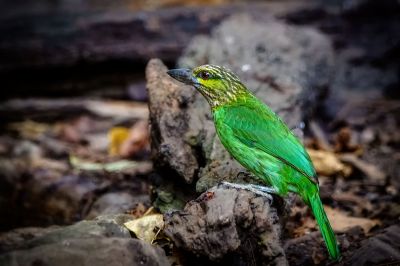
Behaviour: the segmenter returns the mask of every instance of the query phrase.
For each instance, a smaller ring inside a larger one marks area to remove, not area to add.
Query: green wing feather
[[[220,122],[231,129],[235,137],[248,147],[252,148],[256,148],[278,159],[309,178],[313,183],[318,183],[317,176],[309,156],[300,142],[275,113],[270,110],[267,106],[255,99],[253,104],[239,104],[223,107],[217,112],[223,112],[223,118]]]

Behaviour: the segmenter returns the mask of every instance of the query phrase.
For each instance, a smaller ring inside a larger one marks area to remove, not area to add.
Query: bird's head
[[[194,86],[208,101],[212,107],[218,106],[218,105],[235,101],[243,94],[248,92],[237,76],[233,72],[226,68],[214,65],[204,65],[191,69],[172,69],[167,72],[170,76],[177,80],[186,84]]]

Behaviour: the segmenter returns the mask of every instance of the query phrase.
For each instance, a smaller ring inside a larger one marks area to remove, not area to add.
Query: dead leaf
[[[86,116],[81,116],[77,118],[70,121],[66,122],[57,123],[54,130],[59,139],[71,143],[80,143],[86,141],[86,135],[93,130],[95,123],[90,117]]]
[[[316,222],[313,216],[306,216],[302,221],[301,225],[293,229],[293,234],[296,238],[310,233],[316,229]]]
[[[332,227],[335,232],[345,232],[354,227],[359,226],[362,228],[365,234],[368,234],[371,229],[376,226],[380,225],[380,221],[376,219],[372,219],[356,217],[350,216],[343,212],[337,209],[332,208],[324,205],[325,210]],[[301,208],[295,207],[296,212],[300,212],[302,217],[298,225],[293,229],[293,233],[294,237],[299,237],[312,232],[316,230],[318,227],[314,216],[306,215],[306,208]]]
[[[312,133],[317,140],[318,146],[322,148],[323,150],[330,151],[332,150],[332,148],[325,133],[322,129],[316,122],[312,121],[310,121],[309,125]]]
[[[129,129],[125,127],[114,127],[109,131],[108,135],[109,141],[109,146],[108,151],[110,156],[115,156],[120,154],[121,145],[124,143],[129,136]]]
[[[20,136],[25,139],[34,140],[38,139],[44,133],[52,130],[52,126],[48,124],[42,123],[37,122],[29,120],[28,120],[21,122],[17,122],[9,124],[8,127],[9,129],[17,131]]]
[[[162,214],[150,214],[134,220],[124,223],[125,226],[136,235],[137,238],[147,242],[152,244],[155,239],[156,241],[157,236],[164,227],[164,223],[163,216]]]
[[[373,206],[370,201],[366,199],[349,192],[339,192],[341,193],[336,193],[332,195],[332,197],[335,201],[345,203],[343,204],[348,204],[350,208],[352,208],[355,213],[360,215],[362,214],[364,210],[370,212],[373,210]]]
[[[366,162],[360,159],[353,154],[347,153],[345,154],[340,155],[340,160],[344,162],[352,165],[356,168],[363,172],[367,177],[371,179],[379,182],[383,184],[386,182],[386,174],[374,165]]]
[[[348,127],[344,127],[339,130],[335,139],[335,141],[334,148],[335,152],[348,152],[361,153],[362,151],[361,147],[353,141],[353,134],[352,130]]]
[[[115,127],[110,130],[108,135],[109,141],[109,155],[114,156],[120,156],[124,158],[130,158],[142,152],[149,151],[150,147],[149,140],[148,120],[141,120],[133,125],[130,129],[123,127]]]
[[[152,170],[152,162],[141,161],[141,162],[126,160],[121,160],[112,162],[102,163],[92,162],[84,160],[75,156],[70,156],[70,162],[73,167],[78,170],[89,171],[95,171],[118,172],[122,172],[127,173],[134,174],[134,172],[146,173]]]
[[[368,234],[371,229],[376,226],[381,224],[380,220],[375,219],[371,219],[358,217],[352,217],[341,211],[325,206],[324,207],[327,215],[332,227],[335,232],[345,232],[354,227],[359,226],[362,228],[365,234]]]
[[[99,116],[104,117],[116,117],[120,119],[130,119],[128,120],[137,119],[148,119],[148,107],[146,103],[119,101],[115,100],[103,101],[90,100],[85,102],[85,107],[91,112]]]
[[[36,168],[50,169],[53,170],[60,172],[66,172],[69,168],[67,164],[63,161],[56,160],[52,159],[39,157],[40,158],[34,158],[31,163],[31,167]]]
[[[331,176],[337,174],[341,174],[346,177],[350,175],[352,171],[351,167],[342,163],[339,159],[335,153],[328,151],[309,149],[306,150],[310,156],[315,168],[317,173],[321,175],[327,176]]]
[[[134,156],[143,151],[149,150],[150,148],[149,137],[150,139],[148,124],[148,120],[143,120],[138,122],[129,130],[129,134],[128,136],[121,145],[119,152],[119,155],[125,158],[128,158]]]

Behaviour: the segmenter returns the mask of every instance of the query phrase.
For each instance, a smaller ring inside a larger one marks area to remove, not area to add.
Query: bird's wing
[[[273,156],[309,178],[313,182],[318,183],[317,176],[309,156],[300,142],[280,119],[279,117],[260,103],[254,106],[248,105],[239,105],[227,107],[224,111],[224,118],[222,123],[231,129],[235,137],[241,142],[247,146],[252,148],[256,148]]]

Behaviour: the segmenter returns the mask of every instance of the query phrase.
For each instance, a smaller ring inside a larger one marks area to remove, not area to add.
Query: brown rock
[[[194,145],[191,145],[188,133],[190,131],[189,124],[189,120],[198,118],[200,124],[204,118],[199,113],[194,110],[193,103],[196,96],[194,90],[188,86],[183,86],[173,81],[166,73],[167,69],[160,60],[151,60],[148,65],[146,72],[149,101],[151,131],[151,145],[153,158],[157,168],[167,168],[173,171],[188,183],[192,182],[199,167],[199,163],[196,157],[196,151]],[[199,132],[202,125],[198,125],[196,134]]]
[[[197,199],[188,203],[183,210],[165,215],[166,226],[165,231],[166,235],[171,238],[177,247],[187,250],[197,255],[205,256],[212,260],[222,260],[228,263],[231,257],[226,254],[239,254],[241,258],[249,264],[254,259],[259,260],[258,263],[272,265],[286,265],[286,258],[280,241],[281,231],[280,220],[278,216],[276,206],[271,205],[270,201],[251,192],[243,190],[221,186],[211,188]]]

